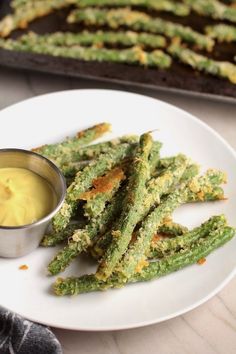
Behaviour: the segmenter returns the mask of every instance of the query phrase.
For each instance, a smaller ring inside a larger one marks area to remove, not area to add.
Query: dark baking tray
[[[160,70],[122,64],[109,63],[87,62],[78,60],[41,55],[29,53],[17,52],[0,49],[0,65],[13,68],[38,71],[75,77],[80,77],[107,81],[119,83],[126,85],[131,85],[150,88],[160,88],[170,90],[180,90],[185,92],[210,96],[220,98],[236,99],[236,86],[225,80],[213,77],[197,72],[186,66],[175,62],[169,70]],[[68,12],[67,10],[61,10],[53,14],[35,21],[29,26],[29,30],[33,30],[39,33],[52,32],[58,30],[65,30],[76,31],[81,30],[81,26],[70,26],[65,23],[65,17]],[[211,55],[215,58],[222,60],[232,60],[236,52],[236,46],[231,44],[217,44],[215,51]],[[200,30],[205,24],[209,23],[209,19],[205,19],[195,15],[191,15],[191,24],[195,29]],[[0,18],[10,12],[10,0],[0,0]],[[176,21],[175,16],[161,14],[162,17]],[[178,19],[178,21],[188,25],[189,18]],[[23,31],[17,31],[12,35],[14,37],[25,32]]]

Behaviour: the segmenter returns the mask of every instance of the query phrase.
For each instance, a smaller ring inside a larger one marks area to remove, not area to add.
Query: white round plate
[[[228,173],[228,183],[225,187],[225,194],[230,199],[219,202],[181,206],[174,214],[174,219],[190,227],[195,227],[212,215],[225,213],[231,225],[236,226],[235,212],[236,208],[236,155],[230,147],[219,135],[206,125],[188,113],[164,102],[136,94],[116,91],[96,90],[75,90],[40,96],[15,105],[0,112],[1,129],[0,134],[0,148],[8,147],[29,148],[52,142],[56,142],[68,135],[72,135],[77,131],[99,122],[106,121],[112,123],[113,131],[107,138],[132,133],[141,133],[154,130],[153,137],[163,142],[162,157],[182,152],[201,164],[203,170],[214,166]],[[207,262],[202,266],[194,265],[152,282],[130,285],[122,289],[80,295],[76,297],[56,297],[51,290],[51,285],[56,278],[46,276],[46,266],[57,250],[40,248],[28,256],[16,259],[0,259],[0,277],[1,281],[0,304],[5,307],[31,320],[52,326],[66,329],[100,331],[133,328],[167,320],[190,310],[203,303],[219,291],[234,276],[236,260],[236,237],[223,247],[207,257]],[[79,258],[64,272],[62,276],[77,275],[93,271],[95,266],[86,260]],[[18,269],[21,264],[27,264],[29,269],[24,271]]]

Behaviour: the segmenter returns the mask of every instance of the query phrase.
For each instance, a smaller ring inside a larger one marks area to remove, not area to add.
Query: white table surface
[[[236,354],[236,278],[234,278],[218,295],[196,309],[184,315],[157,325],[131,330],[112,332],[81,332],[53,329],[63,347],[65,354],[144,354],[148,353],[163,354],[211,354],[215,353],[230,354]],[[80,88],[104,88],[123,89],[118,85],[104,84],[90,81],[53,76],[44,74],[26,73],[0,68],[0,109],[33,96],[55,91]],[[192,113],[216,130],[236,149],[236,103],[224,103],[211,100],[158,91],[146,90],[142,89],[134,91],[169,102]],[[133,92],[132,89],[125,89]]]

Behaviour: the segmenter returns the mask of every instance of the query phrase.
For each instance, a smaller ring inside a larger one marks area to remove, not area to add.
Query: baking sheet
[[[66,58],[52,57],[52,56],[10,51],[0,49],[0,65],[13,68],[45,72],[55,74],[99,80],[134,86],[178,91],[204,95],[204,96],[232,100],[236,103],[236,86],[225,80],[209,76],[195,71],[188,67],[178,63],[174,62],[171,68],[167,70],[154,69],[135,66],[125,64],[89,62]],[[79,25],[69,25],[64,21],[69,9],[58,11],[46,17],[37,20],[30,24],[29,29],[39,33],[43,33],[52,32],[57,30],[68,31],[77,31],[83,28]],[[210,54],[215,58],[221,60],[232,60],[236,50],[235,44],[217,44],[214,53]],[[194,28],[199,30],[208,23],[215,21],[203,18],[196,15],[191,15],[191,23]],[[0,18],[10,11],[10,0],[2,0],[0,3]],[[176,21],[176,17],[172,15],[165,15],[161,14],[161,17]],[[188,25],[189,18],[178,18],[178,21]],[[26,31],[14,31],[13,38],[25,32]]]

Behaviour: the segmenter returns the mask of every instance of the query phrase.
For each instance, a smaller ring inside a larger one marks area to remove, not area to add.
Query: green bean
[[[90,246],[94,243],[99,236],[104,233],[111,224],[118,214],[120,212],[122,203],[124,196],[124,192],[122,192],[116,195],[108,206],[100,216],[90,221],[83,229],[79,229],[75,230],[73,235],[71,236],[67,245],[60,251],[56,255],[53,259],[48,266],[49,273],[53,275],[57,274],[65,269],[81,252],[86,250]]]
[[[175,164],[170,167],[168,171],[157,179],[153,179],[148,182],[147,191],[144,187],[142,193],[139,191],[136,198],[129,195],[133,191],[133,187],[129,187],[127,197],[124,202],[126,208],[122,214],[120,219],[115,229],[111,231],[112,239],[101,261],[96,276],[100,279],[105,280],[109,276],[110,276],[114,268],[126,250],[131,239],[134,228],[139,221],[147,214],[152,206],[160,201],[160,196],[170,188],[174,182],[178,181],[182,175],[187,165],[187,159],[181,155],[176,158]],[[140,198],[145,201],[145,203],[141,202]],[[132,178],[131,180],[131,186],[133,183]],[[134,174],[133,178],[137,177]]]
[[[84,223],[84,222],[80,221],[82,222],[75,222],[71,224],[68,225],[66,229],[57,233],[52,232],[44,235],[44,236],[40,244],[41,246],[48,247],[55,246],[68,239],[73,234],[76,229],[83,227]]]
[[[89,191],[84,193],[79,199],[86,200],[86,202],[84,206],[85,216],[91,219],[98,217],[102,213],[105,208],[106,204],[110,201],[118,190],[122,182],[125,178],[124,172],[121,168],[117,167],[112,170],[108,172],[105,176],[99,178],[93,182],[94,188]]]
[[[177,43],[172,43],[168,48],[168,52],[174,57],[178,59],[183,63],[192,67],[193,68],[211,75],[228,79],[231,83],[236,84],[236,65],[229,62],[223,61],[217,61],[209,58],[203,55],[197,53],[187,48],[183,47]]]
[[[143,197],[143,200],[145,200],[145,203],[143,203],[143,209],[138,220],[138,222],[145,218],[149,211],[152,206],[159,202],[162,195],[168,193],[170,188],[179,181],[180,177],[184,175],[187,162],[186,157],[182,155],[178,155],[172,158],[172,162],[166,170],[159,176],[150,180],[147,185],[147,189],[146,193]],[[100,238],[98,240],[94,247],[94,253],[102,256],[104,252],[113,239],[112,235],[109,231]],[[117,224],[115,228],[118,228]],[[193,198],[192,193],[191,196]]]
[[[72,138],[68,138],[60,143],[46,145],[33,149],[33,151],[43,155],[50,158],[56,158],[61,155],[66,154],[69,149],[70,153],[76,151],[83,146],[88,144],[94,140],[104,135],[104,133],[111,131],[111,125],[108,123],[101,123],[86,129],[78,132],[76,136]]]
[[[83,147],[79,147],[75,150],[69,149],[65,152],[57,154],[53,157],[54,161],[68,174],[74,176],[73,171],[77,168],[76,163],[80,167],[79,163],[81,162],[81,167],[86,162],[90,160],[96,159],[99,155],[105,153],[111,149],[109,148],[114,148],[124,143],[132,144],[134,148],[138,140],[138,136],[123,136],[122,138],[116,139]],[[77,169],[81,171],[81,168]],[[49,158],[51,156],[46,156]]]
[[[123,276],[129,278],[135,272],[135,268],[146,259],[146,255],[149,250],[153,235],[161,223],[164,217],[169,216],[177,206],[189,201],[190,195],[196,195],[200,198],[204,198],[204,194],[209,195],[212,191],[212,186],[225,181],[225,174],[216,170],[208,170],[205,176],[195,177],[188,183],[185,182],[179,190],[174,190],[173,193],[166,197],[166,199],[162,201],[160,205],[156,207],[151,214],[149,214],[142,224],[136,235],[136,241],[132,244],[130,246],[119,266],[120,271]],[[211,184],[208,184],[210,180]]]
[[[93,45],[97,45],[101,47],[104,44],[120,45],[128,47],[138,45],[153,48],[162,48],[166,46],[166,40],[163,36],[159,35],[155,35],[147,33],[138,33],[130,31],[121,31],[117,32],[105,31],[97,31],[95,32],[83,31],[78,33],[66,32],[58,32],[50,34],[44,35],[38,35],[32,32],[27,34],[23,36],[18,39],[23,43],[32,45],[41,43],[43,45],[64,46],[69,47],[77,45],[86,46]]]
[[[155,241],[155,240],[151,242],[151,246],[147,254],[149,258],[161,258],[169,254],[173,254],[175,252],[188,247],[193,243],[200,238],[205,237],[213,230],[221,228],[226,226],[226,219],[224,215],[214,216],[200,226],[195,228],[191,231],[181,235],[179,235],[173,238],[165,239],[159,241]]]
[[[61,47],[39,43],[29,44],[21,43],[21,42],[8,39],[4,41],[0,41],[0,47],[9,50],[28,52],[55,56],[58,57],[64,57],[86,61],[111,62],[122,63],[136,65],[140,65],[148,67],[155,67],[164,69],[170,67],[171,63],[171,58],[161,50],[156,49],[151,52],[147,52],[141,49],[143,48],[137,46],[121,50],[90,47],[73,46],[73,47]]]
[[[141,6],[151,10],[163,11],[170,12],[178,16],[187,16],[189,13],[189,7],[184,4],[180,3],[170,0],[157,0],[159,1],[151,0],[79,0],[77,6],[81,8],[92,6],[99,7],[105,7],[109,6],[113,7],[132,6]]]
[[[153,143],[153,146],[150,152],[149,159],[150,171],[151,176],[159,166],[160,156],[160,150],[162,146],[163,145],[159,142],[157,141]]]
[[[175,190],[172,194],[168,195],[143,221],[140,228],[136,234],[136,238],[135,242],[131,244],[128,250],[119,264],[116,269],[123,277],[128,279],[135,273],[135,269],[141,264],[145,261],[147,252],[150,248],[151,241],[154,234],[158,228],[163,222],[166,217],[170,217],[173,212],[177,207],[186,202],[187,196],[187,188],[185,183],[180,188]]]
[[[195,202],[215,201],[224,199],[224,191],[219,185],[226,182],[226,177],[224,172],[212,169],[208,170],[204,176],[194,176],[199,172],[195,165],[189,165],[183,173],[180,179],[180,183],[188,182],[187,195],[186,202],[190,203]],[[155,202],[160,200],[160,197],[167,193],[168,191],[172,193],[176,189],[176,185],[173,189],[171,182],[170,175],[171,170],[177,172],[179,160],[178,162],[178,155],[172,160],[172,164],[175,160],[175,163],[171,166],[160,176],[153,179],[148,189],[146,198],[144,196],[145,204],[145,209],[140,217],[140,222],[145,217],[152,206],[155,205]],[[96,243],[93,247],[92,253],[98,258],[102,256],[113,238],[109,231],[102,236],[102,237],[98,239]],[[178,176],[177,174],[172,182],[174,186],[178,180]]]
[[[219,42],[232,42],[236,41],[236,26],[229,25],[225,24],[216,24],[218,25],[207,26],[205,27],[205,31],[209,37],[216,39]]]
[[[153,142],[150,134],[143,134],[140,138],[140,143],[134,158],[132,169],[132,173],[128,181],[127,194],[123,202],[122,212],[117,224],[117,229],[110,232],[113,238],[100,264],[96,275],[102,279],[106,279],[112,272],[116,264],[125,251],[131,239],[134,228],[139,220],[140,214],[142,211],[142,200],[145,190],[146,182],[150,177],[150,166],[148,161]]]
[[[68,187],[67,191],[67,195],[64,203],[62,207],[56,215],[53,220],[53,227],[56,232],[63,230],[68,224],[77,206],[77,201],[85,191],[87,191],[92,185],[94,179],[101,176],[121,162],[125,158],[132,156],[133,152],[133,148],[132,145],[126,144],[122,144],[114,149],[110,149],[107,153],[100,155],[97,160],[93,161],[81,171],[77,173],[73,183]]]
[[[205,201],[218,200],[224,199],[224,191],[219,185],[226,182],[226,176],[224,172],[218,170],[212,169],[208,169],[204,176],[198,177],[194,177],[188,185],[188,195],[187,202]]]
[[[157,231],[157,235],[160,234],[158,233],[167,235],[171,237],[182,235],[187,232],[188,232],[188,228],[172,221],[171,220],[167,220],[159,227]],[[102,257],[104,253],[111,241],[109,237],[109,232],[107,232],[99,238],[98,239],[97,241],[90,250],[90,253],[93,257],[94,258],[98,260]],[[135,237],[135,232],[134,235]],[[150,253],[151,255],[151,250]]]
[[[158,228],[157,233],[158,234],[162,234],[174,237],[182,235],[188,232],[188,228],[178,223],[174,222],[170,219],[171,220],[165,220],[165,222]]]
[[[227,20],[232,22],[236,22],[236,9],[233,7],[228,6],[225,4],[217,0],[184,0],[184,3],[189,6],[197,13],[202,16],[205,16],[220,20]]]
[[[198,260],[207,256],[216,249],[222,246],[227,242],[231,240],[235,234],[235,229],[231,227],[225,227],[221,229],[213,231],[207,237],[200,239],[188,249],[181,251],[157,261],[148,263],[148,266],[142,269],[141,273],[136,273],[127,281],[130,283],[149,281],[171,273],[198,262]],[[118,288],[124,286],[123,279],[120,279],[119,274],[114,274],[105,282],[97,279],[94,274],[89,275],[85,275],[78,278],[73,277],[64,279],[62,278],[57,279],[53,286],[55,294],[59,296],[68,295],[76,295],[88,292],[105,290],[111,288]]]
[[[124,26],[136,31],[143,31],[161,34],[171,38],[179,37],[184,41],[195,44],[200,48],[210,50],[214,47],[214,41],[210,38],[193,30],[189,27],[178,24],[155,17],[154,19],[145,13],[131,10],[127,8],[122,9],[108,10],[90,8],[86,8],[88,9],[75,10],[71,12],[67,19],[69,23],[83,23],[86,25],[107,26],[114,29],[118,29],[119,27]]]
[[[49,14],[55,10],[70,6],[70,0],[56,0],[46,1],[48,0],[43,1],[39,0],[40,1],[27,1],[23,6],[23,1],[17,5],[16,1],[15,6],[16,12],[12,14],[5,16],[0,22],[0,37],[7,37],[10,33],[16,29],[21,28],[27,28],[28,24],[37,18],[45,16]]]
[[[52,159],[56,165],[60,168],[65,178],[74,178],[77,172],[82,171],[84,167],[86,167],[89,163],[91,161],[83,161],[73,162],[69,162],[66,164],[64,164],[60,165],[60,163],[57,159],[55,160]]]

